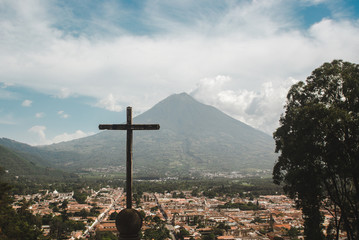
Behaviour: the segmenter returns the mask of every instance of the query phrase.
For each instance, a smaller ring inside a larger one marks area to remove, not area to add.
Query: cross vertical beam
[[[127,120],[126,124],[100,124],[99,127],[100,130],[127,130],[126,153],[126,208],[131,210],[132,206],[132,181],[133,183],[132,176],[132,159],[133,151],[132,153],[133,139],[133,130],[160,130],[160,124],[132,124],[132,108],[127,106]]]
[[[127,133],[126,156],[126,208],[131,209],[132,207],[132,155],[133,135],[133,130],[128,128]],[[131,107],[127,107],[127,125],[130,126],[132,125],[132,109]]]

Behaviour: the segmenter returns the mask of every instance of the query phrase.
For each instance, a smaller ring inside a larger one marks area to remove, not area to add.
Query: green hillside
[[[10,139],[4,138],[0,138],[0,145],[12,150],[16,152],[16,154],[38,166],[46,167],[50,167],[51,166],[50,162],[47,161],[43,159],[42,155],[42,151],[35,147],[30,146],[30,145],[18,142]]]
[[[3,176],[8,179],[14,178],[41,179],[45,180],[46,179],[51,179],[53,180],[74,177],[73,174],[66,173],[62,171],[53,169],[48,167],[39,166],[35,162],[31,161],[37,158],[36,157],[26,153],[17,151],[17,150],[10,149],[0,144],[0,166],[7,173]],[[42,159],[37,161],[38,163],[43,161]],[[15,141],[13,147],[17,145]],[[17,143],[20,145],[22,143]]]
[[[34,163],[27,160],[15,152],[0,145],[0,166],[4,168],[4,170],[6,170],[8,174],[13,175],[34,175],[38,173],[39,172],[37,167]]]

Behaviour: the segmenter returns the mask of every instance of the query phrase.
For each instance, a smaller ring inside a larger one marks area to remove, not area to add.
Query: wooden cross
[[[132,207],[132,156],[133,134],[133,130],[160,130],[160,124],[132,124],[132,108],[127,106],[127,124],[100,124],[99,127],[100,130],[127,130],[126,157],[126,207],[130,210]]]

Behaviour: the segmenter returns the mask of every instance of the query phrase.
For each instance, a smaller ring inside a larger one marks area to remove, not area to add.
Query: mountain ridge
[[[243,168],[271,168],[274,163],[274,141],[270,136],[225,114],[213,107],[199,102],[186,93],[172,95],[161,101],[148,110],[133,119],[133,123],[159,123],[161,127],[160,131],[134,131],[134,166],[149,169],[157,167],[161,171],[173,170],[177,168],[187,171],[191,168],[217,170],[239,170]],[[76,168],[82,168],[98,166],[125,165],[125,131],[104,131],[92,136],[71,141],[42,147],[45,151],[60,153],[80,152],[77,159],[64,159],[67,165]],[[59,163],[61,159],[56,159],[55,164]]]
[[[274,140],[267,134],[235,119],[225,114],[214,107],[199,102],[186,93],[172,95],[164,99],[145,112],[133,118],[133,123],[158,123],[161,127],[159,131],[134,131],[133,156],[133,163],[135,171],[141,172],[143,176],[150,175],[184,175],[192,171],[207,171],[218,172],[241,171],[248,169],[269,169],[273,167],[276,156],[274,152]],[[82,169],[99,168],[111,168],[115,166],[125,166],[126,131],[102,131],[94,135],[83,138],[51,145],[34,147],[24,144],[16,144],[16,141],[0,139],[0,144],[16,150],[22,154],[28,154],[32,156],[37,164],[77,172]]]

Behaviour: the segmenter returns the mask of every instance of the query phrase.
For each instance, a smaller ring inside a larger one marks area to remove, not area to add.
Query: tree
[[[183,240],[184,238],[185,237],[190,236],[190,233],[183,227],[182,226],[176,234],[176,239]]]
[[[8,194],[11,188],[8,184],[0,181],[0,238],[5,240],[10,239],[25,239],[23,240],[40,239],[41,237],[41,231],[40,226],[41,224],[36,217],[27,210],[28,204],[26,201],[23,201],[22,207],[20,208],[18,212],[13,209],[11,205],[11,200]],[[3,172],[2,168],[0,168],[0,177]]]
[[[63,239],[67,237],[72,231],[83,230],[85,229],[85,225],[83,222],[79,222],[71,220],[70,220],[62,215],[60,216],[56,216],[52,218],[49,224],[50,226],[50,236],[53,238],[59,239]]]
[[[160,223],[161,221],[160,217],[156,215],[156,216],[153,217],[153,221],[156,223]]]
[[[78,203],[83,204],[84,204],[87,198],[87,194],[83,191],[75,190],[74,193],[73,197]]]
[[[76,211],[75,215],[80,216],[84,219],[88,217],[90,213],[84,208],[80,210],[81,211],[77,213]]]
[[[199,196],[199,189],[198,188],[194,188],[191,193],[192,196],[195,197]]]
[[[152,226],[152,227],[145,230],[144,233],[143,239],[148,240],[154,239],[159,240],[164,240],[170,237],[170,234],[168,229],[166,228],[164,223],[158,223],[154,226]]]
[[[57,239],[61,239],[65,231],[63,222],[61,216],[56,216],[51,220],[50,225],[50,236]]]
[[[68,207],[68,200],[65,199],[62,203],[60,207],[60,208],[64,210],[65,209]]]
[[[220,222],[217,226],[217,228],[222,229],[226,231],[230,230],[232,228],[230,226],[225,224],[224,222]]]
[[[52,214],[46,214],[44,215],[43,215],[41,223],[43,224],[41,225],[49,225],[51,221],[53,218]]]
[[[215,234],[212,232],[211,233],[204,235],[201,236],[201,239],[204,240],[215,240],[216,238]]]
[[[114,212],[111,213],[109,217],[109,220],[116,220],[116,218],[118,214],[115,210]]]
[[[99,207],[95,206],[91,208],[89,214],[91,216],[97,216],[100,212],[99,211]]]
[[[287,235],[288,235],[290,239],[297,239],[297,237],[300,233],[301,232],[297,229],[299,228],[292,227],[288,230],[287,231]]]
[[[94,238],[94,240],[116,240],[119,238],[111,232],[97,232]]]
[[[359,239],[359,107],[359,65],[335,59],[332,63],[325,63],[320,67],[314,70],[305,82],[294,84],[288,92],[285,113],[280,119],[280,127],[273,133],[276,144],[276,152],[280,154],[273,170],[273,179],[276,184],[283,184],[284,191],[292,198],[296,200],[297,206],[302,208],[304,219],[304,234],[307,239],[324,239],[321,230],[322,217],[319,210],[323,205],[323,199],[329,201],[330,210],[338,207],[340,211],[340,220],[335,222],[343,225],[349,239]]]
[[[178,198],[185,198],[185,194],[181,191],[179,195],[178,194]]]
[[[142,210],[138,212],[142,220],[144,220],[146,216],[146,213]]]

